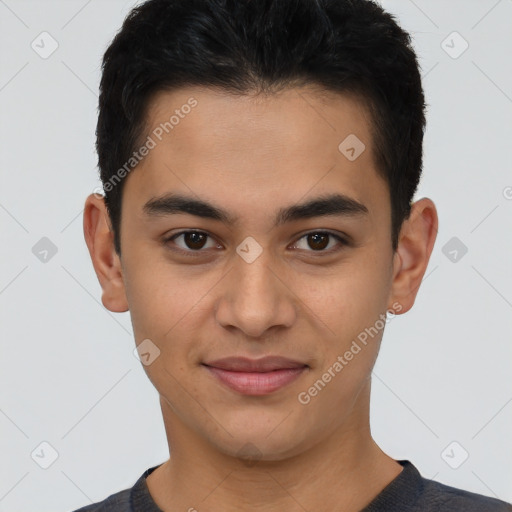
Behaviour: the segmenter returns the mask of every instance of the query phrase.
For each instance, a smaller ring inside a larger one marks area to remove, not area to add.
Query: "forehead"
[[[279,146],[296,150],[302,148],[302,153],[313,154],[313,149],[318,149],[329,154],[338,149],[337,140],[352,134],[357,135],[371,150],[371,120],[363,100],[353,95],[334,93],[313,85],[286,89],[274,93],[236,94],[214,88],[194,87],[179,89],[171,92],[161,91],[152,98],[147,107],[146,122],[149,134],[161,127],[164,131],[164,136],[172,134],[175,144],[187,142],[192,153],[199,155],[209,149],[232,152],[237,149],[263,155]],[[194,149],[203,150],[198,153]]]
[[[324,193],[336,190],[363,202],[386,185],[375,170],[371,133],[371,118],[362,101],[353,96],[331,93],[314,87],[302,87],[286,89],[277,93],[237,95],[211,88],[188,87],[171,91],[162,91],[154,96],[148,106],[143,141],[152,140],[152,148],[136,169],[128,177],[133,184],[129,189],[136,192],[141,201],[168,191],[178,190],[214,200],[219,197],[229,200],[233,206],[246,200],[248,195],[265,205],[271,193],[276,202],[298,200],[310,192]]]

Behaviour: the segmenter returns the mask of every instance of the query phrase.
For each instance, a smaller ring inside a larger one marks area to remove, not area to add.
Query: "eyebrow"
[[[306,202],[282,208],[276,214],[274,225],[278,226],[290,222],[324,216],[341,216],[358,217],[367,215],[369,212],[367,207],[354,199],[342,194],[331,194],[315,198]],[[143,205],[143,213],[149,217],[163,216],[177,214],[187,214],[219,221],[229,225],[237,224],[237,218],[225,210],[208,202],[180,194],[170,193],[163,196],[151,199]]]

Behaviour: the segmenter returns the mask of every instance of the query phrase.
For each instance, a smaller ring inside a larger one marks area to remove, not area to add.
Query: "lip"
[[[269,394],[280,389],[294,381],[305,371],[309,368],[307,364],[278,356],[268,356],[260,359],[253,359],[242,357],[231,357],[220,359],[202,364],[210,373],[228,387],[242,394],[258,396]]]
[[[253,359],[245,357],[228,357],[205,363],[204,364],[208,366],[235,372],[267,372],[276,370],[300,368],[308,365],[307,364],[294,360],[279,356],[266,356],[258,359]]]

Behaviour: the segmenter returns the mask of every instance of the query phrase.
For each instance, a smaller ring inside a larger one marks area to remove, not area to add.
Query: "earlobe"
[[[87,197],[84,209],[83,226],[85,239],[97,277],[102,288],[102,304],[109,310],[113,312],[126,312],[128,308],[120,259],[114,248],[113,234],[110,228],[109,218],[104,199],[96,194],[92,194]]]
[[[393,280],[389,304],[399,303],[401,308],[398,314],[406,313],[413,305],[428,264],[434,245],[438,229],[438,218],[436,208],[433,202],[427,198],[423,198],[412,204],[410,217],[404,221],[400,234],[397,250],[394,256]]]

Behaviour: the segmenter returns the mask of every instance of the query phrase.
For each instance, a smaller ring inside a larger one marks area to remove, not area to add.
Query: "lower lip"
[[[289,384],[298,378],[308,367],[282,369],[266,372],[249,372],[231,371],[204,365],[212,374],[228,387],[242,394],[259,396],[268,394],[278,390]]]

